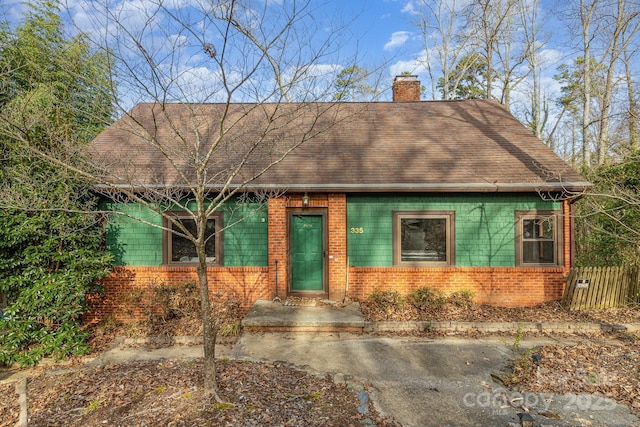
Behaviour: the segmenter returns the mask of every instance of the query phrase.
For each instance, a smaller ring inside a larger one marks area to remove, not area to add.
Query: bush
[[[44,357],[64,358],[70,355],[82,355],[90,351],[87,341],[88,334],[82,327],[82,317],[88,309],[88,296],[101,293],[99,280],[108,274],[113,257],[102,249],[102,228],[91,216],[62,212],[32,212],[5,210],[0,215],[0,292],[7,294],[7,306],[0,320],[0,362],[7,364],[35,365]]]
[[[388,312],[392,309],[396,309],[401,307],[404,303],[403,298],[398,291],[392,290],[379,290],[375,289],[367,298],[369,302],[373,305],[375,309],[383,310]]]
[[[460,308],[469,309],[473,307],[475,303],[474,302],[474,293],[470,290],[466,289],[451,293],[448,298],[448,302],[453,305]]]
[[[417,308],[418,310],[423,311],[439,310],[443,307],[447,300],[443,292],[437,289],[426,287],[422,287],[412,291],[407,297],[407,302]]]
[[[173,318],[188,317],[200,317],[200,297],[198,288],[196,283],[192,281],[170,285],[165,283],[155,284],[151,287],[153,294],[154,312],[149,313],[149,320],[154,321],[158,320],[162,321],[166,321]]]

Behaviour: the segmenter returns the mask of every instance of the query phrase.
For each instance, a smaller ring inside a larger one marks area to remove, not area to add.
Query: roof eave
[[[243,190],[249,191],[280,190],[302,192],[339,192],[358,193],[365,192],[369,193],[378,192],[389,193],[393,192],[412,193],[434,192],[439,193],[449,192],[456,193],[481,193],[496,192],[500,193],[529,192],[548,192],[581,193],[585,192],[592,188],[594,184],[584,181],[578,182],[552,182],[530,183],[440,183],[436,184],[426,183],[395,183],[355,184],[332,183],[324,184],[247,184],[242,186]],[[115,184],[110,186],[100,185],[96,189],[128,189],[137,192],[144,192],[149,190],[172,189],[182,189],[190,192],[189,186],[165,184]],[[206,186],[207,191],[219,191],[223,189],[223,185],[211,184]],[[232,184],[227,189],[236,189],[240,186]]]

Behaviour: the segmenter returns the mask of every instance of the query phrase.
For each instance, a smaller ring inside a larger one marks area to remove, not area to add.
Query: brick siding
[[[559,268],[476,267],[417,268],[379,267],[351,267],[349,271],[349,288],[348,295],[352,298],[361,300],[376,290],[396,290],[405,295],[415,289],[422,287],[432,287],[449,293],[460,290],[471,290],[474,294],[475,303],[509,307],[529,306],[560,299],[564,289],[567,269]]]
[[[93,308],[84,320],[91,323],[110,317],[122,322],[138,321],[146,319],[147,315],[155,310],[153,287],[161,285],[178,285],[187,282],[197,283],[197,275],[195,267],[177,267],[171,266],[149,267],[116,267],[110,276],[103,280],[104,290],[104,296],[94,298],[90,301]],[[273,297],[268,285],[268,267],[213,267],[208,269],[209,286],[211,294],[218,293],[223,294],[227,297],[240,301],[243,314],[247,312],[256,300],[269,298]]]

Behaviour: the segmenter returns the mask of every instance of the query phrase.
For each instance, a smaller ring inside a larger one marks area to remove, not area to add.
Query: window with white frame
[[[394,265],[417,266],[427,266],[450,265],[455,264],[455,211],[394,211],[393,216],[393,255]]]

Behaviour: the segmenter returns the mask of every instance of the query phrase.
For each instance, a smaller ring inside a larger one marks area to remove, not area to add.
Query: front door
[[[292,212],[290,218],[291,231],[290,236],[291,260],[291,276],[290,291],[306,293],[325,293],[324,279],[325,261],[324,214]]]

